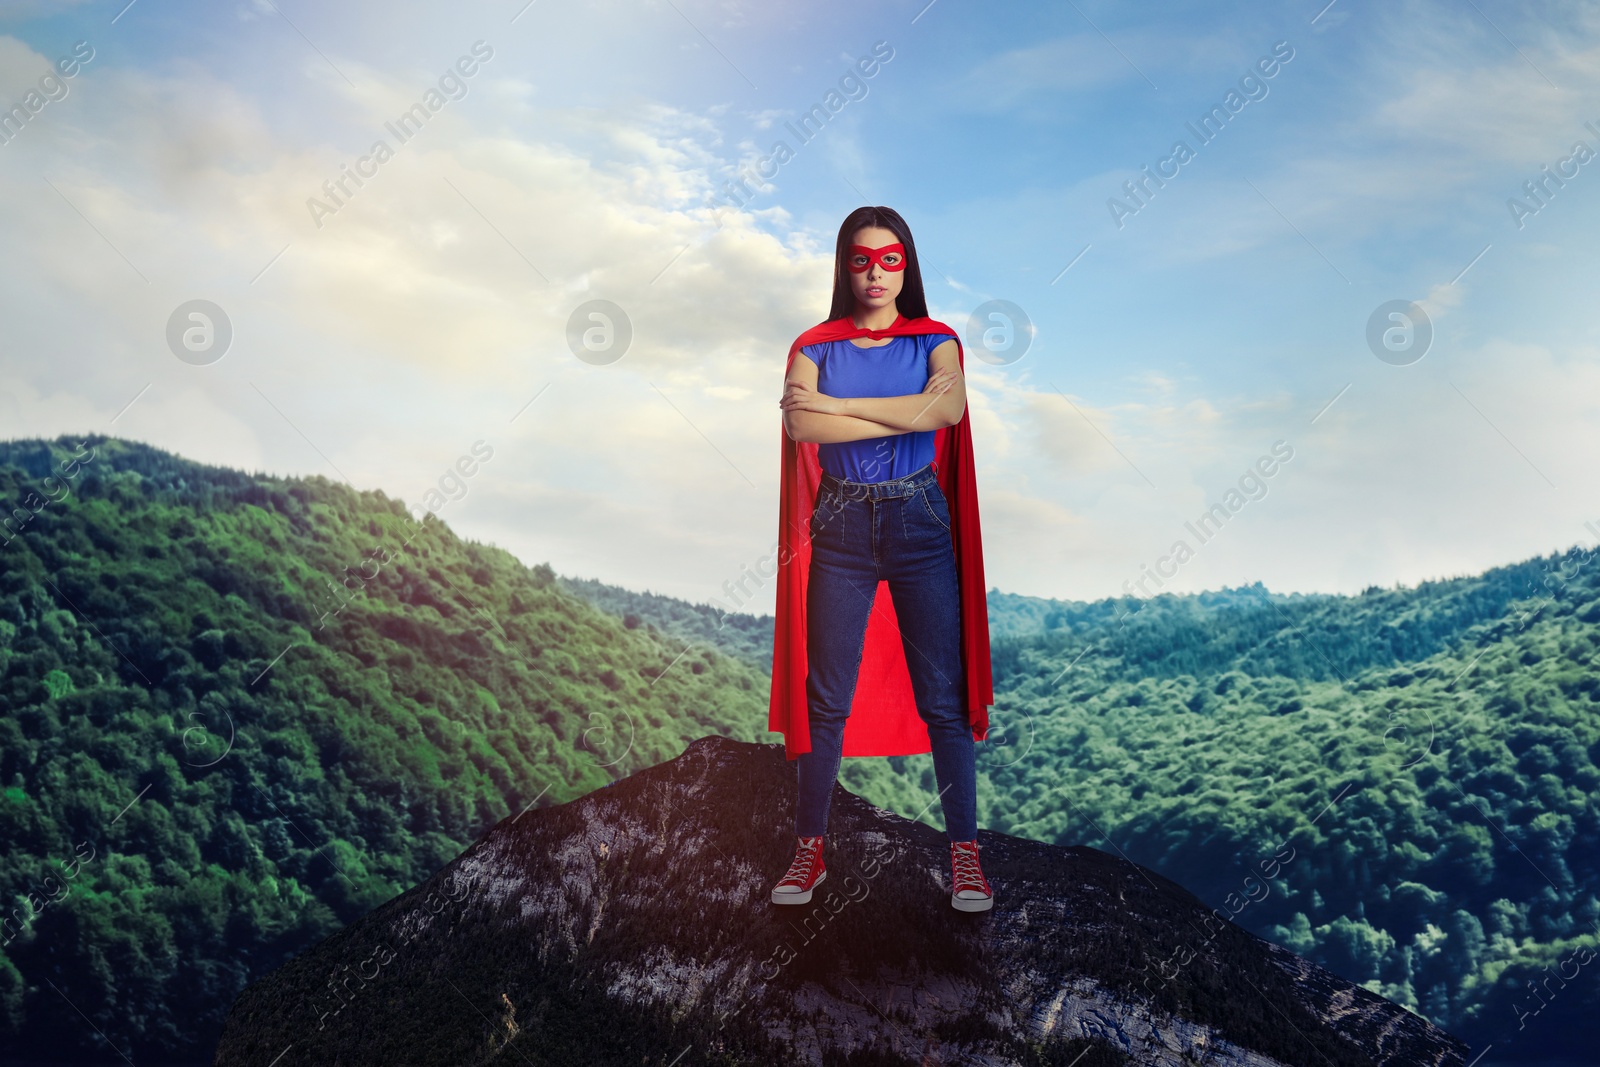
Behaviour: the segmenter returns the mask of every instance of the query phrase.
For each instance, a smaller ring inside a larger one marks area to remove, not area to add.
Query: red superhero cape
[[[783,733],[788,760],[810,751],[807,680],[806,605],[811,553],[809,526],[821,478],[817,442],[796,442],[782,431],[779,555],[775,634],[768,730]],[[957,424],[935,430],[935,474],[949,506],[960,596],[961,650],[965,669],[968,718],[976,742],[987,738],[989,705],[994,703],[980,531],[969,415],[965,410]],[[932,751],[926,725],[918,714],[887,581],[880,581],[869,618],[855,694],[843,734],[843,756],[915,755]],[[813,326],[798,337],[789,350],[785,376],[802,346],[844,339],[922,334],[949,334],[957,337],[958,361],[964,372],[964,355],[957,332],[936,319],[899,317],[882,331],[857,327],[848,316]]]

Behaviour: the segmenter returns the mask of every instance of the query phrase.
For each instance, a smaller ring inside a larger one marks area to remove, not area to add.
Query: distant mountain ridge
[[[1221,674],[1231,669],[1317,680],[1425,659],[1466,638],[1472,629],[1504,619],[1511,605],[1524,598],[1538,599],[1552,573],[1574,556],[1573,549],[1494,568],[1479,575],[1427,581],[1407,588],[1370,587],[1359,595],[1271,593],[1261,582],[1192,594],[1163,594],[1148,598],[1115,597],[1089,601],[1053,599],[988,589],[986,601],[999,685],[1021,650],[1061,649],[1084,636],[1118,632],[1142,675]],[[705,643],[764,672],[771,670],[773,616],[728,612],[711,603],[692,603],[656,593],[639,593],[593,579],[557,578],[566,591],[633,625],[652,625],[686,644]],[[1320,652],[1288,647],[1298,631],[1319,637]],[[1145,635],[1143,645],[1133,649],[1125,639],[1131,631]]]
[[[770,672],[773,639],[773,616],[729,611],[711,603],[689,603],[679,599],[651,592],[637,592],[593,579],[581,579],[559,576],[555,580],[567,592],[620,619],[631,628],[642,625],[651,626],[688,647],[698,645],[714,647],[723,654],[739,660],[762,672]]]

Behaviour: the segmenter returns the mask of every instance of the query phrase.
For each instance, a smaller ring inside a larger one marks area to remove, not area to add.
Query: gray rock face
[[[218,1067],[524,1064],[810,1064],[818,1067],[959,1064],[1042,1067],[1211,1064],[1244,1067],[1462,1067],[1467,1046],[1414,1014],[1221,920],[1182,887],[1140,866],[1089,848],[1056,846],[980,831],[982,866],[997,895],[992,911],[965,915],[949,907],[949,844],[940,832],[874,807],[840,787],[834,797],[825,857],[829,875],[807,906],[773,906],[768,892],[793,855],[794,770],[780,747],[706,737],[679,756],[572,802],[505,819],[439,873],[247,988],[233,1005],[217,1054]]]

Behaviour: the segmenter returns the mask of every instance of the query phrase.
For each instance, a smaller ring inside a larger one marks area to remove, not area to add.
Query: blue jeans
[[[953,842],[976,838],[975,746],[965,707],[965,680],[960,647],[960,607],[958,581],[947,503],[930,464],[903,479],[872,483],[846,482],[824,472],[809,530],[812,548],[807,598],[807,691],[811,750],[796,757],[798,784],[796,835],[811,836],[826,833],[830,803],[840,764],[844,728],[854,695],[871,608],[880,580],[888,580],[918,713],[927,725],[947,834]]]

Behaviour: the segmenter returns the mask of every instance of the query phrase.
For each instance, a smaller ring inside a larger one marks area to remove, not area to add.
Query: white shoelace
[[[800,845],[796,856],[782,882],[786,883],[790,882],[803,883],[809,876],[812,867],[821,850],[821,842],[819,841],[813,845]]]
[[[970,888],[983,891],[984,885],[978,860],[978,851],[976,847],[969,848],[958,846],[953,850],[956,889]]]

